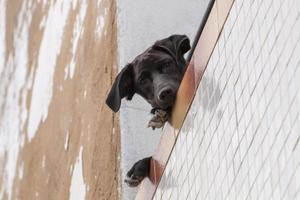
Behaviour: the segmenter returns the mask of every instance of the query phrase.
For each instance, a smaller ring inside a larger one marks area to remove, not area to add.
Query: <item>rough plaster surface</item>
[[[171,0],[160,1],[156,0],[149,1],[145,0],[134,1],[129,0],[118,1],[118,37],[119,59],[119,70],[126,64],[131,61],[157,40],[168,36],[172,34],[185,34],[189,36],[192,42],[194,37],[201,22],[202,17],[208,4],[208,0],[191,0],[187,1]],[[122,200],[134,199],[137,189],[133,189],[124,184],[123,181],[127,171],[132,165],[136,161],[152,154],[159,140],[160,136],[161,130],[154,131],[146,128],[150,115],[150,106],[140,97],[136,95],[131,102],[123,100],[120,112],[121,134],[121,160],[122,194]]]
[[[0,200],[22,199],[29,200],[34,199],[51,200],[82,199],[118,200],[119,196],[118,174],[119,164],[118,156],[119,150],[119,131],[117,121],[118,117],[105,104],[105,99],[108,91],[111,87],[111,80],[115,73],[117,56],[116,51],[116,4],[114,0],[81,1],[69,0],[43,1],[34,0],[0,0]]]

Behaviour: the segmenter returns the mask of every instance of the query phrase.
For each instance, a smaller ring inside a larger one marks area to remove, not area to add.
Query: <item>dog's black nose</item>
[[[167,101],[171,99],[172,99],[173,93],[171,89],[169,88],[165,88],[167,89],[164,89],[159,93],[158,97],[160,101]]]

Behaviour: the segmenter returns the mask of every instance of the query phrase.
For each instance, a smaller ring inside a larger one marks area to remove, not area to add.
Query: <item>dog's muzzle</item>
[[[175,101],[176,95],[175,97],[175,93],[173,89],[169,87],[164,87],[166,88],[161,89],[157,96],[158,102],[162,107],[162,108],[166,108],[172,106]]]

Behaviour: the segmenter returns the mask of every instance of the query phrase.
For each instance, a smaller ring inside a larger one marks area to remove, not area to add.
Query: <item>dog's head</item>
[[[189,39],[184,35],[173,35],[169,37],[158,41],[152,46],[134,59],[132,63],[127,64],[117,76],[106,101],[107,105],[115,112],[119,110],[122,98],[126,97],[130,101],[135,93],[139,94],[151,104],[153,108],[166,109],[172,107],[175,101],[177,91],[185,70],[185,62],[184,55],[190,48]]]

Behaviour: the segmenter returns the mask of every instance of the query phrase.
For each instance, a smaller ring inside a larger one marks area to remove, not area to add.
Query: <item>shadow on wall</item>
[[[204,90],[197,90],[193,101],[193,105],[195,103],[203,108],[203,114],[207,112],[212,113],[213,113],[217,106],[220,100],[221,96],[221,91],[219,85],[215,80],[214,78],[210,78],[209,76],[203,76],[203,77],[200,83],[199,87],[204,88]],[[196,115],[199,110],[199,107],[195,106],[193,106],[188,113],[184,122],[184,126],[182,126],[182,130],[181,131],[185,133],[189,131],[194,125],[193,126],[194,120]],[[216,112],[217,116],[218,122],[221,118],[222,112],[221,108]]]
[[[214,78],[211,78],[206,75],[202,77],[199,87],[202,86],[197,91],[193,101],[193,105],[188,112],[183,125],[180,131],[180,135],[184,137],[180,138],[185,140],[187,136],[192,138],[192,135],[190,134],[191,130],[195,131],[195,134],[203,134],[196,130],[192,130],[195,126],[194,122],[197,112],[199,112],[199,105],[203,108],[201,112],[209,112],[209,114],[213,114],[219,103],[221,98],[221,90],[218,83],[216,82]],[[181,184],[179,181],[178,177],[174,174],[173,170],[167,170],[162,174],[161,181],[162,190],[166,190],[172,188],[181,188]],[[222,112],[221,108],[216,112],[217,114],[216,118],[218,122],[221,120]],[[188,152],[183,152],[186,153]]]

